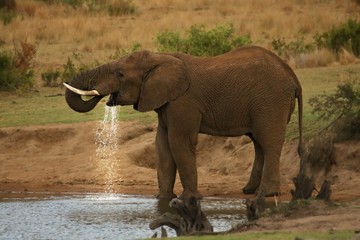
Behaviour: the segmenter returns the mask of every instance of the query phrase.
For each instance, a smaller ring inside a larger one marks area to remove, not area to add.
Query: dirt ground
[[[95,138],[98,122],[87,123],[4,128],[0,128],[0,197],[9,197],[21,194],[47,192],[51,194],[79,192],[99,192],[112,191],[117,193],[157,195],[157,184],[154,141],[156,130],[156,125],[146,125],[135,122],[118,122],[117,150],[107,158],[95,151],[100,146],[95,144]],[[360,141],[348,141],[335,145],[335,164],[326,178],[331,181],[332,194],[331,198],[336,204],[312,203],[308,210],[301,209],[297,212],[292,212],[288,217],[266,218],[260,220],[258,230],[321,230],[325,231],[334,230],[360,230]],[[250,198],[242,193],[242,189],[245,185],[249,177],[254,156],[252,142],[246,137],[233,138],[215,137],[200,134],[199,139],[197,160],[199,177],[199,189],[204,196],[214,196]],[[296,176],[299,166],[299,160],[296,152],[297,142],[291,141],[284,144],[281,159],[281,187],[282,195],[279,200],[282,201],[291,199],[290,191],[293,187],[292,178]],[[176,193],[180,194],[182,190],[179,179],[176,181]],[[319,183],[324,178],[320,178],[316,189],[320,188]]]

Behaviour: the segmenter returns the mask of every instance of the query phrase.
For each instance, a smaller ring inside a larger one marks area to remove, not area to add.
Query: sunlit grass
[[[190,237],[185,237],[173,238],[179,240],[188,240],[192,239],[209,240],[213,240],[217,239],[222,240],[264,240],[271,240],[275,239],[278,240],[301,239],[305,239],[328,240],[333,239],[344,240],[353,239],[355,235],[354,231],[338,231],[318,232],[308,231],[304,232],[304,231],[297,232],[293,231],[291,232],[257,232],[247,233],[249,232],[239,234],[221,235],[212,236]]]
[[[317,116],[312,114],[312,109],[308,102],[311,97],[321,94],[326,93],[332,93],[336,88],[336,86],[347,81],[352,77],[360,75],[360,64],[355,64],[357,65],[338,66],[322,68],[304,69],[300,69],[295,71],[298,77],[303,89],[303,103],[304,107],[303,116],[303,132],[305,137],[313,136],[329,124],[329,122],[325,121],[321,121],[317,119]],[[288,126],[287,131],[287,139],[292,139],[298,137],[298,127],[297,106]]]
[[[59,90],[54,94],[54,89],[50,92],[46,91],[41,93],[31,94],[24,96],[20,96],[5,94],[0,94],[0,107],[1,111],[0,118],[0,127],[19,126],[38,125],[62,123],[70,124],[71,123],[94,121],[100,120],[104,118],[104,111],[106,100],[105,98],[91,111],[87,113],[78,113],[70,109],[65,101],[64,96],[56,96],[57,93],[61,94],[64,91]],[[154,112],[141,113],[132,109],[132,106],[128,106],[124,107],[121,107],[117,118],[121,121],[136,120],[146,123],[155,122],[156,116]]]

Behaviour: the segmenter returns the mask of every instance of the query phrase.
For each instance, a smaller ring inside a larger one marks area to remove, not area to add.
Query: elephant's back
[[[190,90],[200,99],[207,112],[211,112],[213,116],[226,116],[227,119],[220,120],[219,117],[214,117],[214,127],[221,129],[229,129],[233,128],[241,121],[244,127],[250,125],[250,113],[256,111],[268,111],[267,109],[276,109],[281,111],[282,106],[293,101],[297,87],[295,74],[287,68],[285,63],[274,54],[269,51],[259,47],[248,47],[238,49],[216,57],[200,58],[191,59],[189,63],[192,67],[190,72],[191,80]],[[288,107],[283,109],[287,112]]]

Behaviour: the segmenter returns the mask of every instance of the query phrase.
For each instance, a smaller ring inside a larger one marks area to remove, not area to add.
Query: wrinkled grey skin
[[[68,90],[66,92],[66,101],[73,110],[80,112],[87,112],[94,108],[102,97],[110,95],[109,105],[133,105],[135,109],[142,112],[154,110],[158,113],[158,126],[156,138],[159,198],[172,198],[176,172],[178,170],[183,188],[183,197],[201,197],[197,187],[198,183],[196,164],[196,147],[199,133],[221,136],[235,136],[248,135],[253,141],[255,152],[255,159],[249,182],[243,189],[243,193],[252,194],[260,190],[271,196],[280,192],[279,158],[285,137],[286,126],[295,108],[295,100],[298,99],[299,111],[299,149],[301,149],[302,90],[299,81],[290,67],[274,54],[259,47],[245,47],[214,57],[196,57],[179,53],[160,54],[143,51],[131,54],[113,62],[83,73],[73,79],[69,84],[74,87],[84,90],[97,90],[99,95],[88,101],[83,101],[80,96]]]

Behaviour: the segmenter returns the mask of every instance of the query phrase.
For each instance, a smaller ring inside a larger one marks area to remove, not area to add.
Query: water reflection
[[[152,197],[140,196],[131,196],[115,194],[96,194],[94,195],[80,195],[57,197],[48,197],[36,200],[34,199],[4,199],[0,203],[0,239],[103,239],[137,239],[149,237],[155,232],[149,229],[149,223],[166,209],[164,201],[160,204],[158,200]],[[215,231],[220,231],[229,229],[232,224],[244,220],[244,211],[241,199],[231,199],[205,198],[202,202],[202,208],[207,215],[209,220],[214,227]],[[175,232],[171,230],[168,236],[175,236]]]

